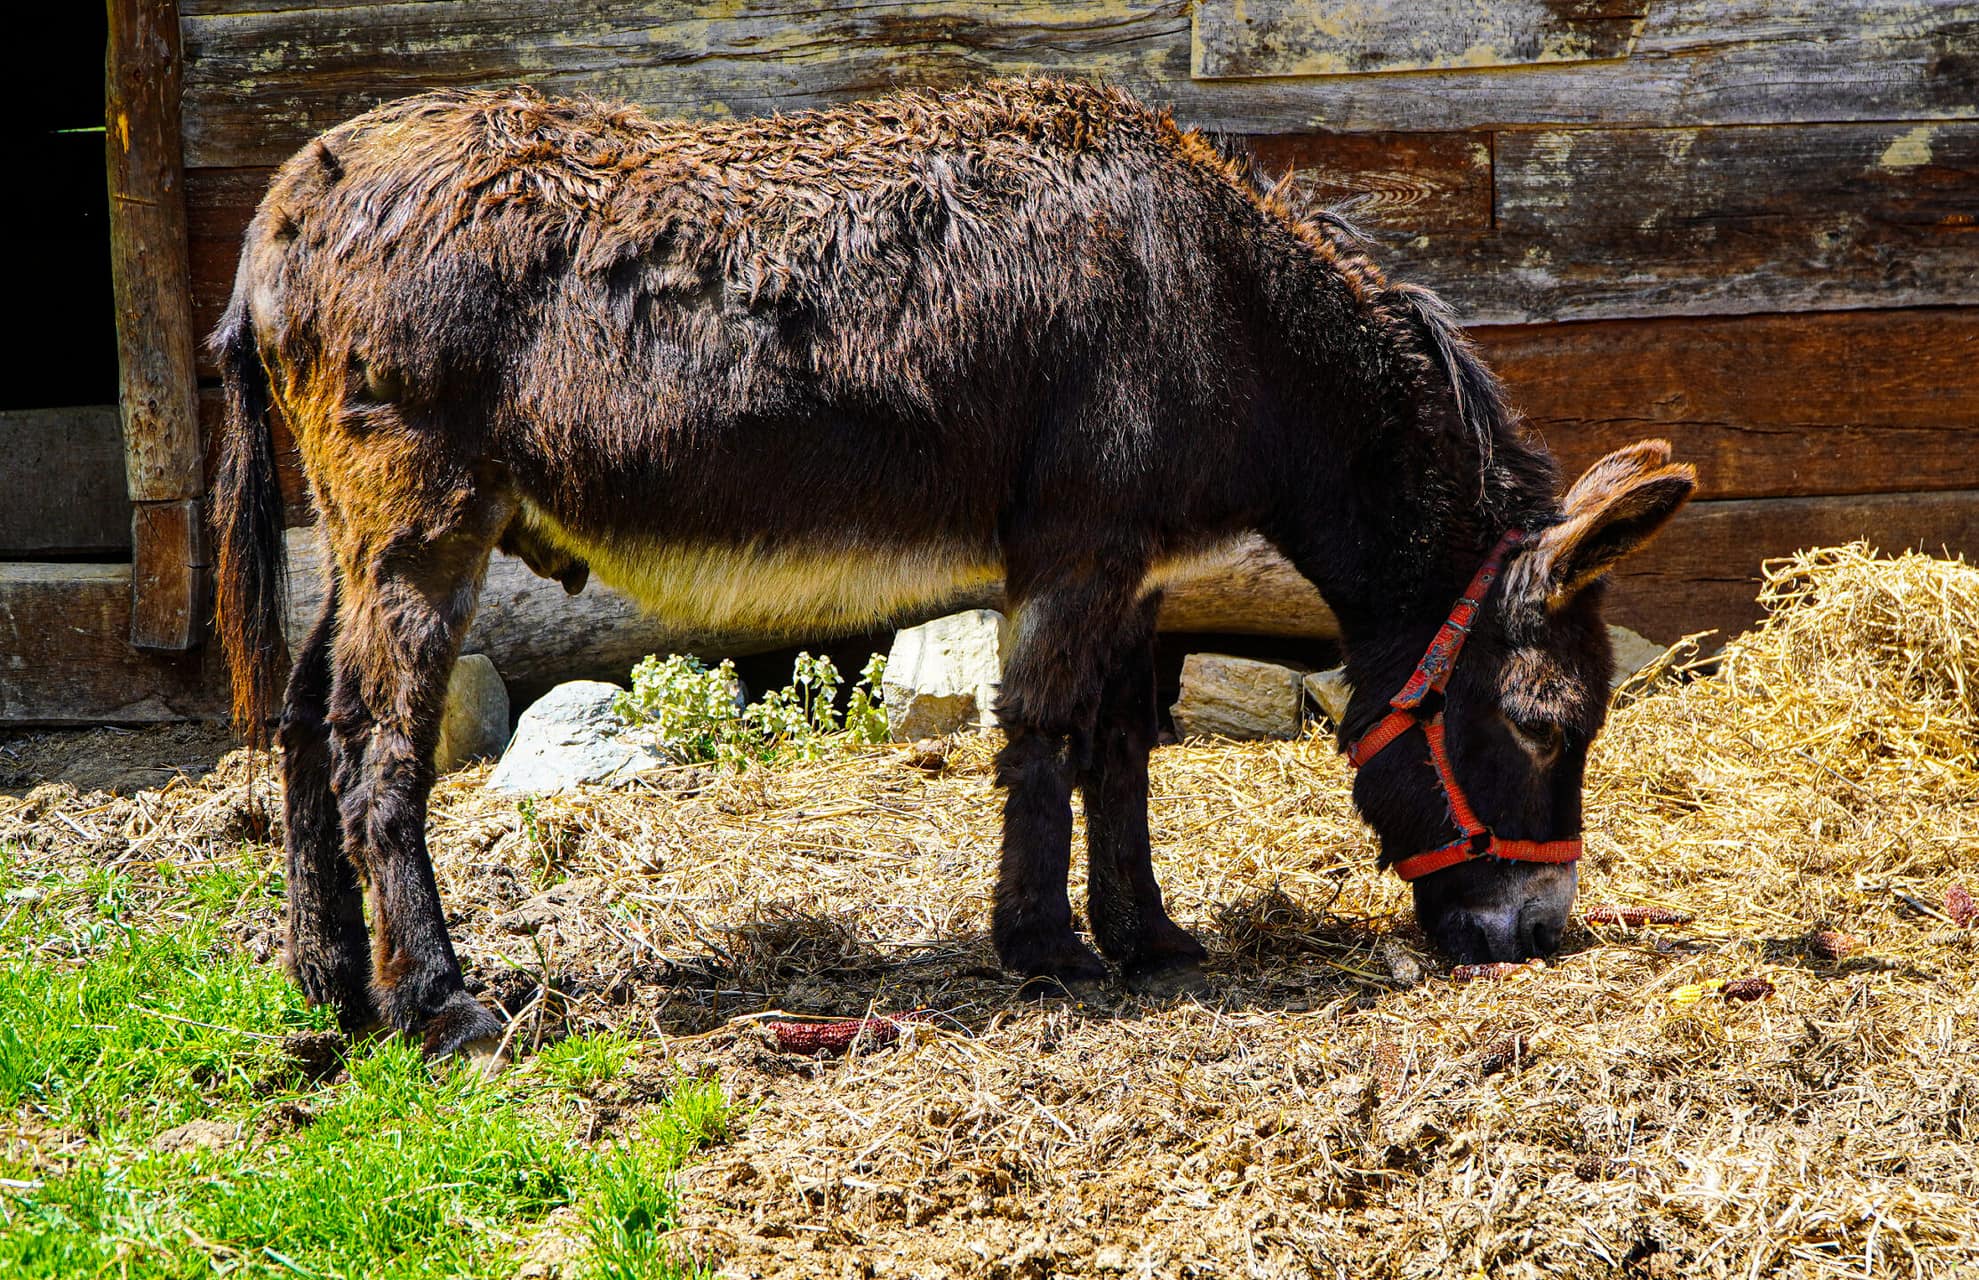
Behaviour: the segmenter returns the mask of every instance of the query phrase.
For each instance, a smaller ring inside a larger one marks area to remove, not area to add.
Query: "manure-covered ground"
[[[449,776],[436,790],[431,839],[455,934],[477,990],[512,1019],[511,1096],[558,1099],[538,1122],[559,1150],[620,1149],[684,1081],[718,1080],[730,1108],[677,1176],[673,1255],[734,1276],[1559,1276],[1973,1275],[1979,1263],[1979,935],[1960,894],[1979,893],[1979,570],[1919,557],[1888,561],[1849,547],[1784,565],[1769,587],[1777,615],[1710,668],[1678,673],[1619,708],[1591,763],[1581,909],[1555,962],[1504,979],[1459,983],[1424,943],[1348,803],[1348,771],[1325,735],[1270,745],[1194,741],[1155,753],[1152,810],[1158,867],[1172,911],[1211,947],[1213,988],[1207,997],[1154,1000],[1116,989],[1077,998],[1021,986],[997,971],[985,932],[1000,822],[989,737],[957,741],[939,765],[904,747],[848,749],[816,762],[743,772],[685,767],[642,788],[516,803],[483,791],[484,768]],[[279,856],[269,761],[234,753],[203,774],[123,796],[33,781],[138,738],[189,754],[185,731],[49,736],[0,744],[0,767],[25,776],[0,806],[9,911],[65,912],[61,946],[0,924],[13,968],[89,964],[88,918],[113,874],[119,928],[163,933],[202,920],[214,962],[272,976],[279,947]],[[555,1195],[488,1211],[502,1248],[479,1263],[488,1274],[584,1274],[599,1268],[581,1224],[608,1200],[593,1174],[572,1166]],[[88,1127],[51,1119],[60,1100],[30,1089],[9,1094],[0,1242],[96,1140]],[[835,1056],[784,1053],[771,1022],[915,1011],[917,1019]],[[318,1079],[278,1087],[323,1111],[359,1070],[333,1065]],[[1689,923],[1638,927],[1594,922],[1608,905],[1672,907]],[[315,1024],[289,998],[255,1043]],[[184,886],[223,867],[250,887],[202,896]],[[196,1079],[160,1123],[202,1107]],[[230,1148],[247,1160],[277,1133]]]

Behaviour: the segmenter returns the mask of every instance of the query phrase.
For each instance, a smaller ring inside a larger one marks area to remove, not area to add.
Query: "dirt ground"
[[[1116,987],[1077,996],[1019,985],[997,970],[985,933],[1000,828],[991,735],[956,740],[938,759],[911,747],[846,748],[813,763],[733,771],[683,766],[630,789],[520,802],[485,790],[486,765],[441,780],[429,823],[437,874],[473,989],[506,1012],[517,1056],[576,1030],[618,1029],[643,1047],[633,1076],[599,1092],[591,1137],[608,1141],[680,1070],[717,1076],[740,1105],[737,1136],[688,1171],[680,1246],[724,1276],[909,1277],[1979,1276],[1979,568],[1915,555],[1886,560],[1860,545],[1813,552],[1775,569],[1763,597],[1774,614],[1712,663],[1625,691],[1589,761],[1581,904],[1554,962],[1468,983],[1428,949],[1349,803],[1349,771],[1324,732],[1289,743],[1188,742],[1155,753],[1150,820],[1170,910],[1211,948],[1212,989],[1200,998],[1146,998]],[[24,735],[0,743],[0,846],[42,871],[118,867],[132,903],[174,900],[156,887],[205,865],[279,860],[273,761],[235,751],[212,729]],[[799,1053],[779,1023],[908,1013],[912,1021],[868,1023],[846,1053]],[[259,961],[277,963],[281,925],[272,898],[255,894],[230,936]],[[1667,909],[1681,924],[1614,924],[1618,907]],[[562,1273],[552,1227],[525,1273]]]
[[[1404,888],[1374,871],[1372,842],[1348,809],[1345,768],[1324,736],[1292,744],[1184,744],[1157,752],[1152,816],[1170,906],[1213,949],[1213,994],[1152,1001],[1115,989],[1077,999],[1022,988],[997,971],[984,933],[998,819],[988,739],[965,740],[932,772],[895,747],[739,775],[686,768],[645,789],[516,803],[483,791],[484,766],[442,780],[431,824],[440,880],[474,985],[511,1015],[520,1053],[575,1028],[618,1027],[646,1042],[646,1063],[715,1071],[743,1106],[740,1134],[688,1175],[683,1245],[727,1276],[923,1276],[1970,1275],[1978,1264],[1979,936],[1934,905],[1978,863],[1973,804],[1933,810],[1931,850],[1871,808],[1823,850],[1756,809],[1753,830],[1706,853],[1654,839],[1711,785],[1704,758],[1680,802],[1642,814],[1642,787],[1668,794],[1673,778],[1618,777],[1596,756],[1582,902],[1668,903],[1696,914],[1681,928],[1576,924],[1554,964],[1509,980],[1457,984],[1412,926]],[[0,743],[0,835],[30,859],[118,864],[139,882],[162,866],[277,855],[267,817],[274,779],[207,729],[29,735]],[[895,1043],[813,1058],[779,1051],[765,1015],[858,1016],[927,1010]],[[275,964],[280,923],[273,915],[235,922],[237,944]],[[1733,1003],[1710,981],[1763,975],[1770,997]],[[1820,928],[1847,929],[1860,946],[1822,948]],[[600,1106],[602,1137],[637,1107]]]

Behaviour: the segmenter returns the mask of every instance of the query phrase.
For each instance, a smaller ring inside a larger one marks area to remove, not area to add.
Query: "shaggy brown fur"
[[[1487,547],[1508,527],[1566,530],[1535,539],[1450,694],[1450,741],[1479,812],[1508,836],[1550,839],[1578,823],[1579,761],[1598,722],[1607,654],[1589,582],[1675,510],[1690,480],[1655,450],[1612,463],[1562,521],[1551,461],[1506,414],[1497,386],[1433,295],[1389,281],[1335,224],[1301,218],[1202,137],[1108,88],[1035,80],[729,124],[658,123],[627,107],[509,92],[431,94],[387,105],[325,133],[282,167],[249,230],[232,304],[215,337],[231,408],[216,499],[223,635],[244,727],[262,725],[278,650],[279,512],[264,418],[271,393],[293,425],[335,567],[330,610],[296,656],[283,722],[292,885],[290,964],[306,991],[358,1023],[379,1016],[444,1052],[496,1029],[463,990],[425,855],[423,825],[440,701],[489,553],[499,545],[574,587],[589,571],[672,613],[849,628],[1001,576],[1018,628],[1000,705],[1007,831],[993,930],[1005,963],[1020,972],[1091,979],[1106,969],[1075,935],[1065,890],[1074,788],[1089,813],[1093,932],[1103,953],[1133,975],[1193,969],[1202,949],[1167,917],[1148,861],[1145,764],[1153,742],[1151,623],[1163,568],[1257,529],[1325,593],[1348,636],[1363,721],[1399,682]],[[1419,906],[1447,946],[1478,957],[1543,950],[1572,880],[1474,864],[1422,882]],[[1364,772],[1359,801],[1393,857],[1449,838],[1420,757],[1398,747]],[[1560,733],[1551,757],[1512,736],[1506,710]],[[360,880],[372,895],[373,956],[364,963]]]

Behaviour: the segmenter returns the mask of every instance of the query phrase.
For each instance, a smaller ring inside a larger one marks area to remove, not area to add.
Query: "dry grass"
[[[1000,815],[986,739],[962,741],[934,774],[891,747],[741,777],[683,769],[652,789],[538,801],[530,818],[481,791],[479,770],[444,780],[433,806],[439,874],[476,979],[512,1013],[524,1049],[576,1027],[619,1027],[692,1067],[712,1066],[751,1105],[738,1139],[689,1174],[687,1241],[728,1275],[931,1276],[1970,1275],[1979,1267],[1979,932],[1944,918],[1944,893],[1979,874],[1979,570],[1922,556],[1883,561],[1857,546],[1813,553],[1774,568],[1768,624],[1731,644],[1716,668],[1627,696],[1591,766],[1583,903],[1669,906],[1695,915],[1682,927],[1576,926],[1550,967],[1456,985],[1413,928],[1403,887],[1373,871],[1373,844],[1348,807],[1348,772],[1324,735],[1284,744],[1194,743],[1156,753],[1152,809],[1160,872],[1172,910],[1213,948],[1215,998],[1156,1003],[1115,991],[1079,1002],[1019,989],[995,972],[984,932]],[[0,810],[0,838],[30,839],[34,858],[119,859],[139,877],[153,861],[218,857],[252,825],[237,755],[208,778],[123,800],[50,789]],[[832,1017],[931,1009],[890,1047],[817,1060],[781,1054],[757,1023],[771,1010]],[[1757,976],[1774,994],[1735,1003],[1716,984]],[[248,919],[241,943],[265,952],[276,922]],[[1840,958],[1825,929],[1861,940]]]

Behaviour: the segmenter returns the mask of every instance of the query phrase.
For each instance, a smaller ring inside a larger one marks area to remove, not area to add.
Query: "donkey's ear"
[[[1696,470],[1688,464],[1670,464],[1671,446],[1664,440],[1645,440],[1611,453],[1594,464],[1572,486],[1562,501],[1562,521],[1542,533],[1531,558],[1549,610],[1556,610],[1660,530],[1696,489]]]

